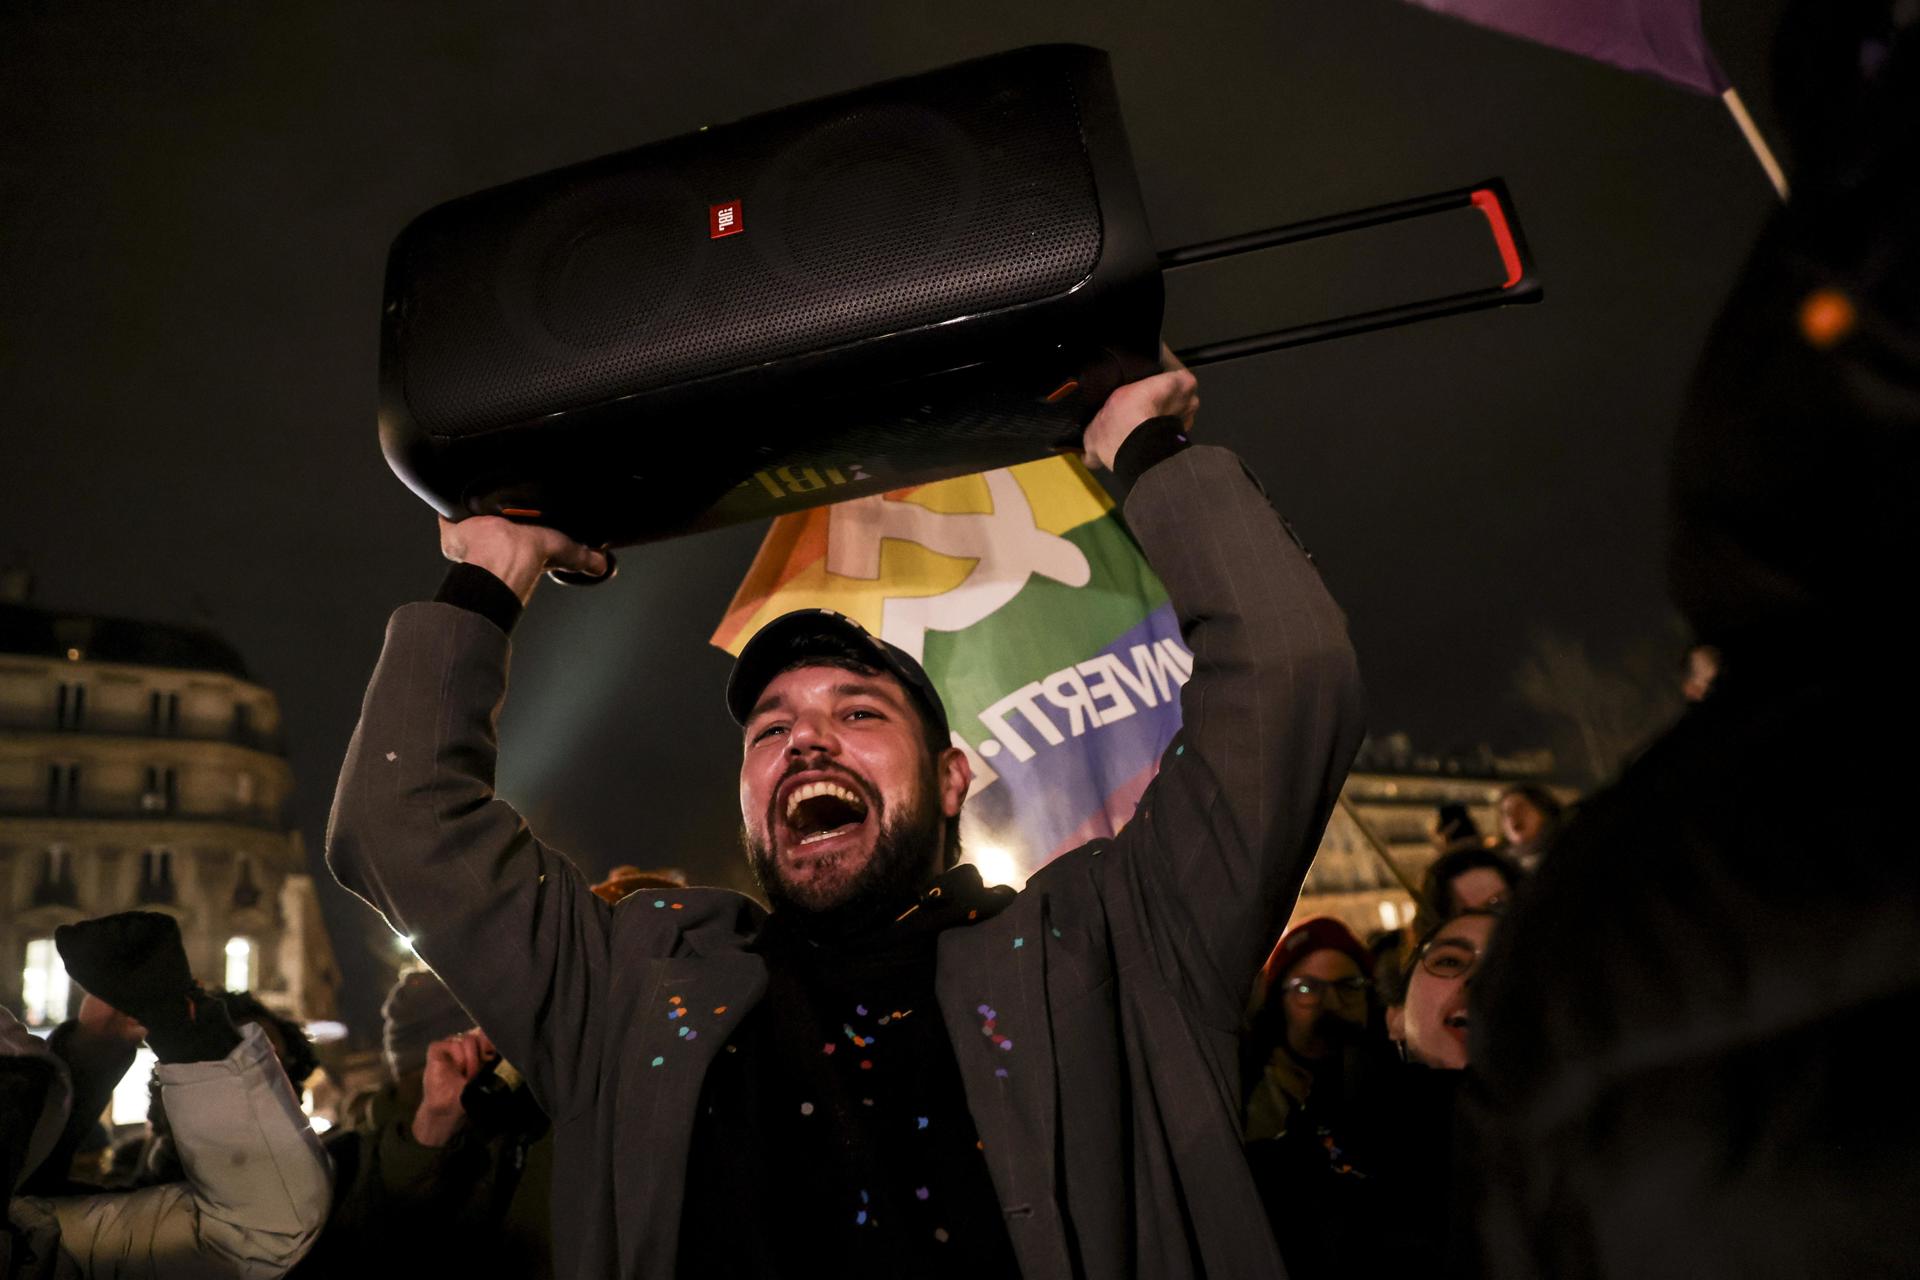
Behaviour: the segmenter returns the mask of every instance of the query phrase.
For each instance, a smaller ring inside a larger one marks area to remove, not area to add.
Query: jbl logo
[[[742,203],[738,199],[728,202],[710,206],[710,238],[719,238],[739,233],[744,229],[742,217]]]

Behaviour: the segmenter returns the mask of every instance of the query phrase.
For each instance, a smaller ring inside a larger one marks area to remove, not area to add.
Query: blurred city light
[[[987,844],[969,846],[966,859],[977,867],[984,883],[988,885],[1004,884],[1019,888],[1024,886],[1026,878],[1013,854],[1003,847]]]

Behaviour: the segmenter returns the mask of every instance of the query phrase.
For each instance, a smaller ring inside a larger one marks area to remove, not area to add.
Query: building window
[[[256,949],[251,940],[241,936],[233,936],[225,944],[225,960],[224,987],[230,991],[244,991],[253,988],[257,971],[256,962]]]
[[[145,780],[141,801],[141,809],[146,812],[172,813],[178,809],[178,781],[176,768],[172,766],[150,766],[145,769]]]
[[[238,875],[232,899],[232,906],[237,909],[257,906],[264,895],[254,879],[251,857],[241,855],[238,864]]]
[[[70,852],[65,846],[51,845],[44,851],[41,864],[41,875],[33,890],[32,901],[35,906],[55,905],[78,906],[78,896]]]
[[[67,1019],[70,988],[66,971],[52,938],[34,938],[27,943],[25,964],[22,974],[22,997],[27,1026],[52,1026]]]
[[[86,706],[86,685],[76,682],[63,682],[58,685],[56,693],[56,725],[63,730],[79,730],[83,725]]]
[[[49,766],[47,798],[47,810],[51,813],[74,813],[79,807],[80,767],[75,763],[54,763]]]
[[[179,693],[155,691],[149,695],[149,715],[151,732],[157,735],[170,736],[177,732],[179,723]]]
[[[235,796],[237,803],[243,807],[250,807],[254,803],[256,788],[255,775],[250,771],[242,770],[236,775]]]
[[[254,735],[252,723],[252,706],[245,702],[237,702],[234,707],[233,720],[234,739],[244,745],[253,745]]]
[[[142,904],[173,904],[176,900],[177,892],[172,870],[172,857],[169,849],[155,848],[142,853],[140,882],[137,892],[137,901]]]

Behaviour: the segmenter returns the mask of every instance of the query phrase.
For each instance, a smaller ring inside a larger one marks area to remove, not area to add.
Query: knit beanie
[[[384,1054],[390,1075],[396,1080],[424,1068],[430,1044],[475,1027],[475,1022],[436,975],[422,967],[402,974],[382,1005]]]
[[[1305,921],[1284,935],[1267,960],[1261,975],[1261,992],[1266,993],[1300,961],[1316,951],[1333,950],[1346,955],[1355,962],[1364,976],[1372,971],[1373,961],[1366,949],[1347,926],[1332,917],[1316,917]]]

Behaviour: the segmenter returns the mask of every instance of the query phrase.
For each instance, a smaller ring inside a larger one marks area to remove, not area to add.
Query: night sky
[[[302,821],[349,983],[376,983],[377,920],[324,877],[319,844],[333,781],[391,608],[431,594],[441,572],[432,516],[388,471],[375,439],[378,309],[387,244],[415,212],[478,188],[795,101],[1020,45],[1064,39],[1110,50],[1155,239],[1168,247],[1504,175],[1511,185],[1549,294],[1547,302],[1223,365],[1204,374],[1201,436],[1241,451],[1314,550],[1353,623],[1377,732],[1404,730],[1430,750],[1549,743],[1557,732],[1516,697],[1514,675],[1538,630],[1580,639],[1601,657],[1678,641],[1661,574],[1665,449],[1694,352],[1774,196],[1720,103],[1382,0],[1215,0],[1189,5],[1000,0],[933,6],[878,0],[581,6],[430,1],[289,6],[15,3],[0,10],[0,458],[6,480],[0,563],[32,568],[45,607],[207,624],[234,642],[285,708]],[[697,879],[739,884],[735,735],[719,700],[728,660],[704,644],[762,533],[746,526],[624,553],[620,581],[595,592],[543,589],[519,632],[500,783],[544,835],[595,872],[620,861],[683,867]],[[1277,257],[1255,268],[1193,271],[1171,295],[1167,334],[1177,344],[1250,326],[1300,293]],[[1722,61],[1766,127],[1768,3],[1709,6],[1708,27]]]

